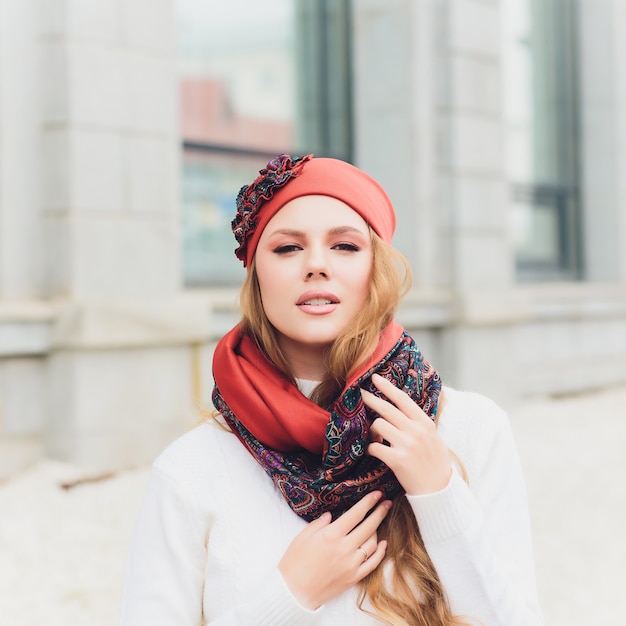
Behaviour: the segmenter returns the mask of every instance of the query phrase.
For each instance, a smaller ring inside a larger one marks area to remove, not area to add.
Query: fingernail
[[[384,506],[389,510],[392,508],[393,504],[394,503],[390,500],[385,500],[387,501],[383,502],[383,506]]]
[[[378,501],[382,496],[383,495],[381,491],[373,491],[372,494],[375,500]]]

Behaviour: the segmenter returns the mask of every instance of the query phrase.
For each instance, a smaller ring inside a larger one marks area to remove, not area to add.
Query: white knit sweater
[[[376,624],[375,620],[357,608],[355,587],[313,612],[301,607],[281,578],[277,565],[290,542],[307,524],[292,512],[271,480],[234,435],[212,422],[199,426],[171,444],[155,462],[131,547],[123,601],[121,625],[126,626],[199,626],[203,624],[248,626]],[[510,427],[503,411],[481,395],[446,389],[446,403],[439,421],[439,432],[449,447],[460,457],[470,479],[467,485],[455,470],[448,486],[439,493],[409,497],[427,549],[445,589],[453,612],[480,620],[484,626],[538,626],[544,623],[537,602],[525,489]]]

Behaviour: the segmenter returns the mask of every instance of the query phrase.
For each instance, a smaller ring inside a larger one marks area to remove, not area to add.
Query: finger
[[[332,521],[332,514],[329,512],[325,512],[319,517],[314,520],[307,525],[302,532],[302,536],[312,535],[329,525]]]
[[[358,557],[361,563],[362,562],[369,558],[375,553],[378,546],[377,534],[375,533],[364,542],[357,548]]]
[[[373,442],[368,445],[366,451],[368,455],[373,457],[379,460],[386,465],[390,467],[393,465],[393,452],[391,447],[377,442]]]
[[[366,495],[330,525],[343,536],[348,534],[363,521],[368,513],[380,500],[382,496],[382,491],[373,491]]]
[[[378,418],[372,422],[369,433],[371,442],[383,443],[385,440],[391,443],[401,431],[395,426],[383,418]]]
[[[378,505],[365,520],[364,520],[350,532],[348,536],[352,547],[356,549],[368,540],[376,531],[388,513],[392,506],[391,500],[385,500]]]
[[[370,555],[368,559],[364,560],[358,569],[357,574],[360,580],[376,569],[382,561],[385,555],[387,547],[387,541],[384,540],[377,544],[376,550]]]
[[[405,415],[414,420],[423,420],[432,421],[419,406],[408,394],[395,386],[388,380],[378,374],[373,374],[372,381],[377,388]]]
[[[407,423],[407,420],[412,421],[411,418],[406,415],[398,408],[386,400],[382,399],[367,391],[362,389],[361,392],[364,403],[371,409],[380,415],[385,420],[396,427],[400,429]]]

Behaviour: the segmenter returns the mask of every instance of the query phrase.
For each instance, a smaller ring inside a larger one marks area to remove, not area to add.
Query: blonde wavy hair
[[[396,497],[391,511],[378,529],[378,538],[387,540],[388,546],[383,562],[374,572],[361,581],[358,603],[360,609],[373,615],[383,623],[393,626],[470,626],[462,618],[453,616],[449,608],[443,588],[423,543],[415,517],[405,496]],[[321,406],[328,407],[341,392],[351,372],[372,353],[379,340],[381,332],[393,317],[401,300],[411,286],[411,270],[404,256],[384,241],[370,228],[373,260],[368,299],[362,310],[335,341],[326,355],[326,377],[317,388],[312,399]],[[293,379],[288,363],[280,348],[276,332],[264,313],[254,258],[241,290],[240,301],[243,316],[241,330],[253,339],[259,348],[278,369]],[[373,612],[363,606],[367,597]]]

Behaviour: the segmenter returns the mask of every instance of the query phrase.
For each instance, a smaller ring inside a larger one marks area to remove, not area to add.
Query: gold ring
[[[367,552],[363,547],[358,547],[358,550],[362,553],[364,557],[363,562],[367,561],[369,557],[368,553]]]

